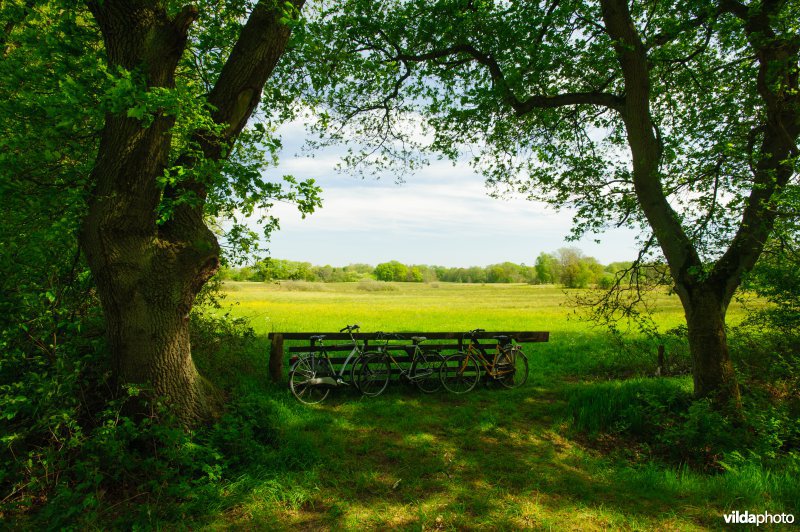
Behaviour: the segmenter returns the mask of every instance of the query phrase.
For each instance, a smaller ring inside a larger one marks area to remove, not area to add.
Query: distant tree
[[[422,269],[418,266],[412,266],[408,268],[406,280],[410,282],[422,282],[424,278]]]
[[[545,284],[551,284],[560,282],[561,271],[560,264],[555,256],[542,252],[536,259],[534,268],[535,269],[538,282]]]
[[[333,279],[335,269],[329,265],[320,266],[313,269],[315,275],[320,281],[325,282],[331,282]]]
[[[390,261],[390,262],[378,264],[374,271],[376,279],[380,281],[406,281],[408,276],[408,267],[397,261]]]

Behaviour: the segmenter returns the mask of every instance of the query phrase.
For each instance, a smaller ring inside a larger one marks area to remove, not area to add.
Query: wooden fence
[[[345,344],[334,344],[326,343],[325,347],[326,351],[350,351],[353,347],[350,334],[339,332],[305,332],[301,333],[271,333],[267,336],[271,341],[269,368],[271,379],[275,382],[283,382],[283,367],[286,356],[285,341],[307,341],[305,345],[288,347],[288,353],[308,352],[321,349],[310,340],[312,336],[325,335],[325,342],[347,340]],[[462,350],[465,346],[465,332],[407,332],[397,333],[410,343],[412,337],[419,336],[424,337],[428,340],[453,340],[456,342],[442,343],[425,343],[426,347],[444,351],[449,350]],[[506,336],[520,343],[545,342],[549,341],[549,332],[537,331],[482,331],[473,336],[478,339],[494,340],[498,336]],[[370,342],[382,345],[386,342],[385,333],[376,333],[353,333],[352,337],[365,343],[365,350],[369,349]],[[406,350],[410,357],[413,344],[404,345],[392,344],[391,349]],[[340,363],[344,360],[332,359],[334,363]],[[391,340],[397,342],[395,338]]]

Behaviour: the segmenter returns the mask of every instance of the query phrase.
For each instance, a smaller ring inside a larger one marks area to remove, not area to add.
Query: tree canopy
[[[794,1],[631,3],[622,0],[515,2],[461,0],[372,2],[353,0],[326,5],[306,28],[310,42],[315,36],[321,44],[309,46],[307,60],[310,70],[309,98],[328,107],[320,126],[331,142],[357,138],[362,144],[352,152],[351,163],[408,164],[418,149],[455,159],[466,156],[500,195],[509,191],[576,211],[574,237],[615,225],[641,229],[643,253],[663,256],[685,308],[696,362],[695,389],[698,396],[738,397],[724,336],[724,312],[744,273],[752,268],[779,218],[797,216],[795,207],[783,208],[796,187],[800,102],[798,63],[800,4]]]

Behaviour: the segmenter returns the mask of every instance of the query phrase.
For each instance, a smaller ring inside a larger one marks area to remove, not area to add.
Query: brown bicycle
[[[467,339],[468,343],[466,350],[455,353],[447,357],[440,371],[440,379],[445,389],[456,394],[462,394],[471,391],[481,378],[481,365],[483,369],[483,374],[508,388],[515,388],[524,384],[528,377],[528,361],[522,350],[521,346],[513,343],[511,337],[504,335],[493,336],[497,341],[496,351],[491,354],[487,352],[484,345],[480,344],[476,335],[485,331],[481,329],[476,329],[465,333],[462,337],[462,342]]]

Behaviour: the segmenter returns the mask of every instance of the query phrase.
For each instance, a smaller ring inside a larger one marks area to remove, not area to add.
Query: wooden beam
[[[496,336],[509,336],[520,342],[549,342],[549,331],[487,331],[475,334],[477,339],[492,339]],[[281,335],[284,340],[309,340],[311,336],[324,335],[326,340],[351,340],[351,334],[336,332],[294,332],[292,333],[269,333],[267,338],[271,338],[275,335]],[[410,341],[412,336],[423,336],[431,340],[455,339],[459,340],[464,336],[465,332],[399,332],[398,334]],[[378,339],[379,332],[371,333],[356,333],[352,335],[356,340],[373,340]]]
[[[272,381],[278,383],[283,381],[283,369],[284,349],[283,345],[284,341],[283,335],[279,333],[272,333],[268,336],[272,339],[269,363],[269,373]]]

